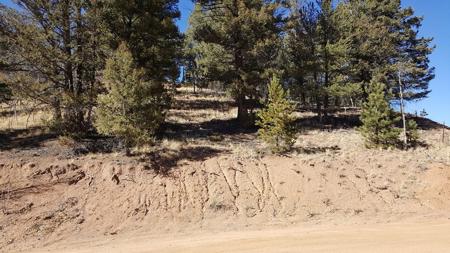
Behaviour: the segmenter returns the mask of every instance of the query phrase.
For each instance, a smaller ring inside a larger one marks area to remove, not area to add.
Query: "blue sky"
[[[433,45],[437,46],[431,57],[431,65],[436,68],[436,77],[430,84],[431,93],[428,98],[418,102],[412,102],[407,104],[407,109],[409,112],[420,111],[424,109],[429,113],[428,117],[441,123],[445,122],[447,126],[450,125],[450,27],[450,0],[402,0],[403,6],[412,6],[418,16],[424,16],[423,26],[420,30],[420,36],[430,37],[434,37]],[[181,18],[176,22],[183,33],[187,28],[188,18],[193,8],[193,4],[191,0],[180,0],[179,5],[179,9],[181,12]],[[10,4],[11,0],[0,0],[1,3]]]
[[[420,111],[423,107],[429,113],[428,117],[441,123],[444,122],[450,127],[450,38],[450,1],[446,0],[402,0],[404,6],[412,6],[418,16],[423,16],[424,18],[420,32],[422,36],[434,38],[433,44],[437,47],[431,56],[431,65],[436,68],[436,78],[429,84],[432,91],[428,98],[416,103],[411,103],[407,105],[407,109],[412,112],[416,110]]]

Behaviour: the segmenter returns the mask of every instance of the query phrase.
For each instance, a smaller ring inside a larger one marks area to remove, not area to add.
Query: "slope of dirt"
[[[450,208],[450,154],[449,131],[429,121],[422,125],[421,138],[426,145],[410,151],[366,149],[360,136],[353,128],[358,124],[357,115],[346,114],[330,117],[330,124],[318,124],[315,116],[301,114],[297,123],[302,131],[297,140],[293,152],[285,156],[273,156],[266,153],[264,145],[257,140],[255,131],[238,129],[233,119],[237,110],[226,96],[211,92],[194,95],[185,90],[179,90],[174,108],[169,112],[165,134],[159,146],[152,150],[140,151],[138,156],[127,157],[115,150],[116,144],[107,139],[92,139],[82,143],[73,143],[66,139],[60,139],[37,128],[31,131],[19,130],[0,133],[0,252],[27,252],[31,249],[44,250],[83,252],[140,252],[151,243],[153,252],[181,252],[185,245],[193,253],[204,247],[204,252],[237,252],[236,245],[245,245],[243,252],[264,252],[254,247],[264,241],[274,242],[265,248],[266,252],[277,251],[276,244],[287,244],[279,250],[289,252],[298,240],[310,243],[310,252],[322,252],[313,245],[325,244],[321,251],[332,250],[333,240],[327,245],[324,241],[333,231],[343,229],[341,238],[355,236],[360,225],[378,231],[374,245],[387,238],[381,236],[382,229],[377,225],[414,219],[423,222],[410,228],[429,231],[426,238],[445,239],[437,234],[448,230],[448,226],[438,227],[431,225],[438,221],[447,221]],[[390,233],[395,238],[401,237],[404,244],[418,235],[407,231],[397,224]],[[314,239],[306,228],[323,231]],[[298,233],[300,237],[289,237],[288,233]],[[341,246],[348,247],[344,239]],[[136,244],[137,249],[126,243]],[[425,238],[421,245],[426,248]],[[379,248],[378,253],[388,248]]]
[[[3,159],[1,164],[0,195],[2,212],[0,216],[0,247],[6,252],[45,246],[75,238],[88,238],[92,236],[109,236],[135,231],[158,234],[162,232],[171,233],[204,230],[223,231],[266,225],[324,223],[392,222],[408,217],[428,216],[446,218],[450,209],[450,157],[448,148],[421,148],[407,152],[395,150],[391,151],[365,150],[358,134],[351,129],[331,132],[319,132],[305,136],[300,141],[302,149],[284,158],[257,153],[226,152],[199,160],[181,159],[168,174],[161,174],[152,169],[144,159],[133,157],[128,158],[113,154],[93,154],[74,159],[66,159],[54,157],[32,157],[20,159]],[[439,134],[428,131],[429,138]]]

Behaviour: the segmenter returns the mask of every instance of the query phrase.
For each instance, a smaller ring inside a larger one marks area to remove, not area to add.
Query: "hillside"
[[[1,131],[0,149],[0,248],[2,252],[27,252],[32,249],[74,252],[79,246],[85,252],[112,252],[117,244],[116,251],[136,252],[177,252],[191,239],[214,241],[214,234],[219,234],[224,246],[228,240],[247,238],[248,250],[252,250],[252,238],[262,238],[275,243],[289,243],[272,238],[272,234],[286,235],[292,232],[307,236],[309,229],[318,230],[335,226],[351,226],[341,236],[351,238],[358,233],[351,229],[360,226],[379,234],[382,224],[392,223],[394,237],[397,223],[413,222],[412,228],[427,230],[430,223],[442,221],[443,227],[429,233],[430,239],[436,231],[449,233],[450,189],[450,131],[426,119],[419,120],[420,132],[424,145],[410,151],[392,150],[368,150],[354,127],[358,125],[356,113],[337,112],[324,127],[316,123],[317,119],[310,113],[298,113],[298,127],[302,129],[292,152],[284,156],[271,155],[257,138],[254,130],[243,131],[235,127],[234,117],[236,109],[233,103],[223,95],[205,90],[195,95],[189,89],[179,89],[174,106],[169,113],[165,132],[159,145],[135,151],[135,156],[126,157],[113,140],[104,138],[88,139],[79,142],[57,137],[41,128],[38,124],[27,130],[15,129]],[[251,231],[270,231],[263,236],[261,232],[250,232],[245,235],[236,232],[244,229]],[[139,238],[153,238],[154,244],[139,243]],[[212,247],[202,249],[206,252],[220,252]],[[192,253],[202,245],[193,243]],[[437,238],[447,246],[445,237]],[[170,240],[180,234],[179,241]],[[131,249],[129,239],[137,248]],[[323,242],[326,236],[316,239]]]

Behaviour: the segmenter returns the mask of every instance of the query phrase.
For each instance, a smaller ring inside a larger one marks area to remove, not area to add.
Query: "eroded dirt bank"
[[[450,166],[445,161],[420,150],[412,152],[395,151],[391,152],[363,150],[357,153],[333,148],[325,148],[311,152],[302,152],[285,157],[266,156],[262,157],[225,153],[198,161],[181,161],[167,174],[161,174],[149,167],[147,162],[113,155],[88,155],[80,159],[36,158],[1,161],[1,179],[0,248],[5,252],[19,251],[38,247],[48,247],[79,238],[104,237],[118,236],[135,231],[148,234],[173,233],[188,233],[192,231],[229,231],[275,224],[301,226],[305,224],[388,223],[408,217],[434,217],[430,220],[447,218],[450,207]]]

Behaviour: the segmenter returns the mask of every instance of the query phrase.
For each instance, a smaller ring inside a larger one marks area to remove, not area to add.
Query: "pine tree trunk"
[[[408,146],[407,133],[406,125],[406,121],[404,109],[403,93],[403,89],[401,81],[401,74],[399,70],[398,74],[399,82],[400,101],[400,109],[402,118],[403,128],[403,136],[404,148],[405,150]]]
[[[315,96],[316,102],[316,107],[317,113],[319,117],[319,122],[322,123],[322,109],[320,92],[320,88],[318,80],[318,76],[317,72],[314,72],[314,80],[316,84],[317,88]]]
[[[319,118],[319,122],[322,123],[323,114],[322,113],[322,107],[321,102],[320,95],[316,95],[316,110]]]
[[[55,98],[53,104],[52,103],[53,111],[53,121],[57,122],[61,122],[62,118],[62,114],[61,110],[60,101],[58,98]]]
[[[324,97],[324,117],[326,118],[328,115],[329,101],[329,97],[330,96],[326,95]]]

